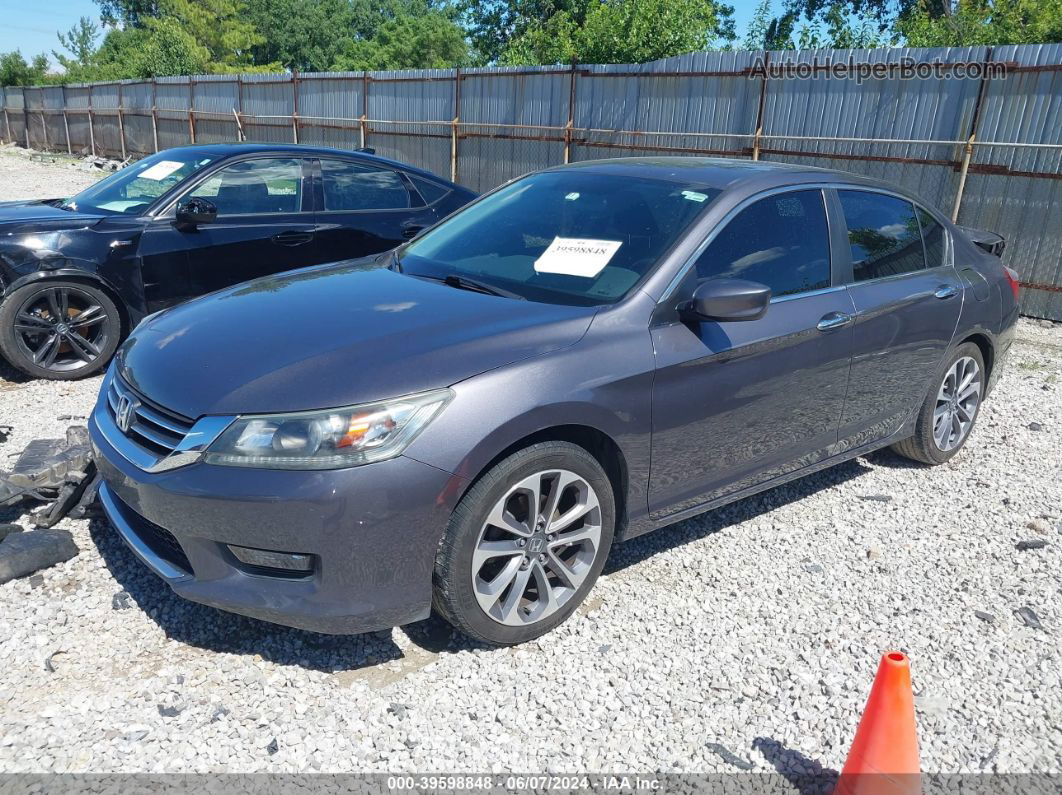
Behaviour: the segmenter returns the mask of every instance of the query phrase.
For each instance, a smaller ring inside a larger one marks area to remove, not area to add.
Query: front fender
[[[610,438],[623,454],[628,480],[625,498],[629,531],[647,519],[647,492],[651,444],[651,408],[654,356],[646,322],[651,304],[642,311],[629,312],[621,319],[599,314],[582,340],[571,347],[514,363],[473,377],[452,386],[456,397],[405,451],[405,455],[454,474],[469,483],[475,481],[498,455],[526,438],[563,426],[578,426],[596,431]]]

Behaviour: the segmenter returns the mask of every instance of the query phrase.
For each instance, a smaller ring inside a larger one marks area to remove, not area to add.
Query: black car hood
[[[61,209],[51,203],[56,200],[4,202],[0,203],[0,229],[6,232],[9,224],[17,227],[28,226],[50,230],[64,228],[79,228],[93,225],[102,219],[103,215]]]
[[[382,269],[366,270],[364,265],[339,264],[303,270],[249,282],[165,311],[139,326],[118,354],[117,366],[124,379],[152,401],[192,419],[207,414],[269,413],[338,407],[405,395],[445,386],[506,364],[576,343],[586,331],[595,312],[594,308],[551,305],[474,293]]]

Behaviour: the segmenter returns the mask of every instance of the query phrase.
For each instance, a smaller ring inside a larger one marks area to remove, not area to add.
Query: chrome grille
[[[126,384],[116,373],[111,379],[107,395],[107,402],[110,415],[117,422],[117,415],[119,404],[123,398],[133,401],[133,408],[131,420],[127,430],[123,431],[127,438],[145,451],[160,458],[170,455],[186,436],[194,422],[152,404]]]

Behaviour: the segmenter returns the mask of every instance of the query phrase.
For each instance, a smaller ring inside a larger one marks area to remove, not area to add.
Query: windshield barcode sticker
[[[146,169],[137,176],[141,178],[157,181],[161,181],[175,172],[182,167],[183,163],[175,161],[170,161],[164,160],[158,162]]]
[[[622,241],[613,241],[554,237],[552,242],[534,263],[535,272],[568,275],[589,278],[596,277],[608,264],[622,244]]]

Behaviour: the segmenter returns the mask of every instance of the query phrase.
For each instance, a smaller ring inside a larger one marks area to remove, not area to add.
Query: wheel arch
[[[594,426],[575,423],[549,426],[524,435],[508,444],[480,467],[474,476],[468,479],[458,501],[488,472],[498,463],[513,454],[534,444],[549,441],[560,441],[572,443],[584,449],[594,457],[606,472],[613,490],[616,512],[616,538],[622,539],[627,520],[630,474],[627,460],[619,444],[608,434]]]
[[[995,363],[995,355],[994,344],[991,338],[986,334],[980,331],[976,331],[965,336],[958,343],[959,345],[970,342],[976,345],[981,352],[986,371],[985,375],[986,383],[988,382],[992,375]]]
[[[106,293],[114,303],[118,310],[121,322],[120,336],[124,338],[131,330],[132,324],[130,309],[118,290],[105,279],[97,274],[88,271],[77,269],[59,269],[57,270],[37,271],[14,280],[4,291],[0,299],[4,299],[22,287],[48,281],[63,281],[80,283],[97,288]]]

